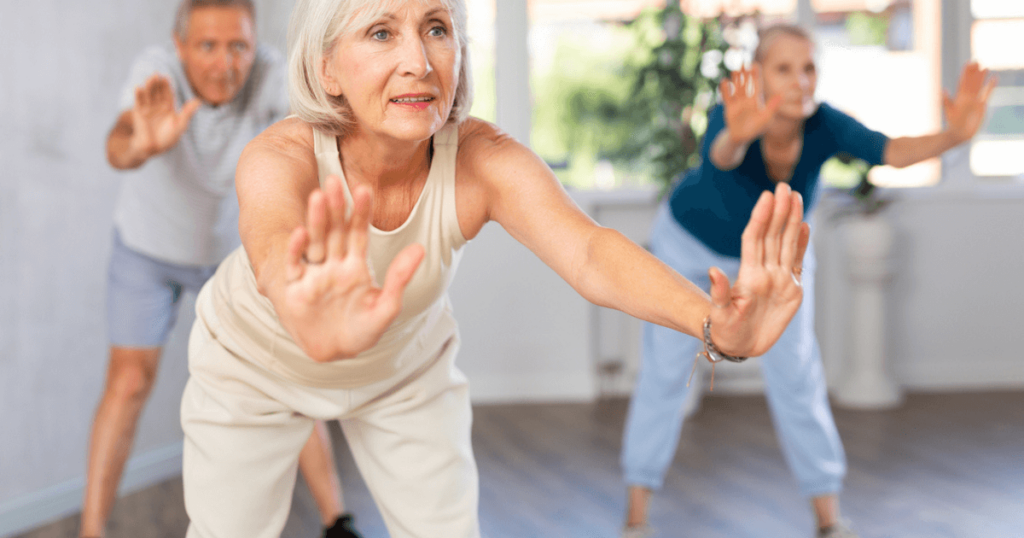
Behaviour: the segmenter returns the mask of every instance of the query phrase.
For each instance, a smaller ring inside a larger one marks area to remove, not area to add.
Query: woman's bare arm
[[[791,196],[788,186],[781,186],[778,198],[767,193],[759,203],[744,238],[744,267],[734,288],[720,271],[712,271],[712,298],[619,232],[597,225],[574,204],[545,163],[528,149],[490,126],[469,137],[460,148],[460,177],[480,187],[487,205],[487,219],[497,221],[515,238],[531,250],[589,301],[695,336],[700,335],[703,319],[711,313],[716,343],[729,354],[756,355],[765,352],[778,337],[798,307],[803,294],[793,279],[793,269],[799,266],[806,244],[806,228],[801,226],[802,208],[799,196]]]
[[[940,133],[915,137],[903,137],[891,139],[884,150],[884,163],[899,168],[905,167],[940,155],[946,151],[972,138],[977,132],[985,117],[989,97],[997,81],[988,75],[988,70],[982,68],[976,63],[969,63],[963,69],[955,98],[945,93],[943,97],[944,110],[948,127]]]

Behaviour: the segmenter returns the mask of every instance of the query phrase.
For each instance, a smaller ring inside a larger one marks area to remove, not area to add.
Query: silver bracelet
[[[720,351],[713,343],[711,337],[711,323],[710,316],[705,318],[703,326],[704,354],[710,362],[715,363],[725,360],[738,363],[747,360],[748,357],[731,356]]]

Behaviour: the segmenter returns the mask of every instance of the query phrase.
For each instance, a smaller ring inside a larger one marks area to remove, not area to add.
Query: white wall
[[[889,350],[895,379],[908,390],[934,391],[1024,389],[1024,332],[1018,329],[1024,318],[1024,287],[1019,283],[1024,261],[1024,184],[992,188],[942,188],[889,192],[897,200],[886,210],[897,229],[896,273],[889,287]],[[496,402],[528,399],[569,400],[630,393],[639,358],[639,322],[623,315],[586,304],[540,262],[497,227],[467,247],[466,260],[451,291],[465,342],[459,363],[470,377],[474,402]],[[848,337],[846,333],[848,289],[840,229],[832,216],[843,199],[834,193],[823,198],[815,219],[815,240],[818,251],[817,328],[830,386],[844,374]],[[637,242],[644,243],[656,203],[653,195],[635,192],[615,196],[599,193],[572,193],[578,204],[601,223],[619,229]],[[716,393],[758,393],[762,385],[756,360],[739,365],[727,365],[716,372]],[[601,375],[600,364],[621,360],[622,372],[608,379]],[[551,392],[552,379],[562,379],[559,392]],[[524,305],[535,305],[536,312],[528,318]],[[519,305],[506,318],[506,304]],[[523,356],[514,356],[518,349],[530,350]]]
[[[101,390],[106,359],[104,292],[111,217],[119,177],[103,161],[103,140],[115,116],[116,97],[135,51],[168,35],[174,2],[36,0],[0,3],[0,197],[0,537],[79,508],[89,425]],[[1024,264],[1024,201],[1019,187],[1005,190],[932,189],[907,196],[890,209],[902,234],[899,273],[893,284],[891,343],[897,375],[911,389],[940,389],[1024,387],[1024,370],[1017,350],[1024,349],[1024,331],[1019,331],[1024,294],[1019,278]],[[464,334],[460,364],[470,377],[475,401],[588,400],[598,395],[597,362],[624,359],[627,369],[603,387],[619,395],[629,388],[636,359],[636,324],[589,306],[532,255],[492,223],[468,247],[451,295]],[[185,380],[184,341],[192,318],[187,304],[164,358],[157,388],[141,422],[136,448],[125,482],[130,489],[179,472],[180,466],[179,396]],[[819,329],[830,379],[842,372],[844,287],[835,231],[819,215]],[[574,193],[576,200],[597,219],[642,242],[653,213],[652,196],[638,192],[611,200],[609,195]],[[261,0],[261,36],[282,47],[290,2]],[[757,390],[757,370],[746,365],[716,378],[716,390]]]
[[[0,536],[79,508],[89,427],[102,387],[107,355],[104,308],[105,270],[110,247],[111,217],[120,177],[105,164],[104,139],[117,113],[117,98],[135,54],[145,46],[169,39],[176,2],[34,0],[33,2],[0,2],[0,171]],[[177,410],[185,378],[184,345],[192,317],[188,301],[165,355],[157,386],[140,424],[135,451],[124,480],[127,490],[179,473],[181,436]],[[282,48],[291,1],[257,0],[261,37]]]
[[[1024,290],[1020,278],[1024,265],[1024,185],[1013,185],[931,189],[893,193],[900,198],[887,210],[897,229],[896,273],[889,287],[889,349],[895,380],[909,390],[930,390],[943,391],[1024,388],[1024,332],[1019,328],[1024,319]],[[819,239],[823,295],[819,300],[818,331],[831,384],[843,374],[847,288],[844,281],[842,243],[834,226],[827,225]]]

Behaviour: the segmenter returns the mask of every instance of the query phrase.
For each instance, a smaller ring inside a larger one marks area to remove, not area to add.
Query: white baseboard
[[[905,388],[911,390],[951,392],[991,390],[1018,390],[1024,388],[1024,362],[1019,358],[1008,357],[998,360],[987,356],[982,365],[968,357],[963,357],[958,360],[929,360],[900,365],[898,379]]]
[[[10,537],[80,511],[84,491],[85,481],[84,475],[43,489],[0,504],[0,537]],[[127,464],[119,491],[119,497],[181,474],[182,464],[182,444],[179,442],[142,453],[130,459]]]
[[[495,374],[470,374],[470,391],[473,404],[485,404],[539,402],[592,402],[598,397],[594,377],[590,372],[580,372],[567,375],[533,374],[503,375]]]

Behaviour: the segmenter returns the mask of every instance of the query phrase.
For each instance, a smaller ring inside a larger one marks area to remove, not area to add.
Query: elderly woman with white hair
[[[479,536],[477,472],[470,442],[471,411],[466,380],[453,363],[460,339],[447,294],[464,245],[489,221],[497,221],[587,299],[701,339],[708,358],[716,360],[763,354],[779,336],[801,304],[800,270],[809,232],[802,220],[802,198],[784,185],[762,195],[744,233],[742,267],[734,284],[713,268],[711,297],[620,234],[597,225],[574,205],[550,170],[534,153],[490,124],[467,116],[472,97],[463,0],[307,0],[299,2],[291,19],[289,61],[290,99],[295,116],[273,126],[246,147],[237,171],[242,247],[227,258],[200,294],[189,350],[190,376],[182,401],[185,497],[192,538],[278,537],[287,517],[299,453],[316,420],[339,419],[355,459],[393,538],[470,538]]]

